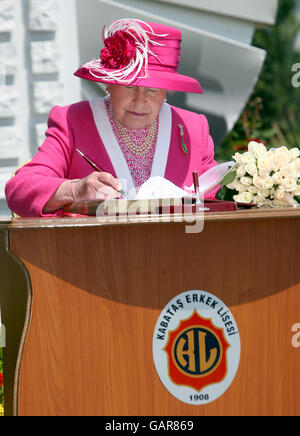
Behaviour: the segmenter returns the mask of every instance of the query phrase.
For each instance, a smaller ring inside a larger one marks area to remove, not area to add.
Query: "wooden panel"
[[[127,226],[110,226],[86,228],[63,228],[22,230],[11,230],[11,249],[25,264],[31,277],[33,298],[31,312],[31,320],[21,364],[18,405],[20,415],[242,415],[300,415],[300,351],[291,346],[292,325],[300,320],[300,272],[298,259],[300,239],[299,219],[279,219],[281,220],[208,222],[201,234],[185,234],[183,224],[143,224]],[[231,309],[240,330],[242,350],[240,367],[232,385],[222,397],[207,406],[192,406],[182,403],[170,395],[161,383],[155,371],[152,355],[152,338],[156,321],[165,304],[178,294],[188,289],[202,289],[217,295]]]

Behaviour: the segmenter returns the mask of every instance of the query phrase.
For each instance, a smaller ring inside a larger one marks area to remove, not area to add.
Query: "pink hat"
[[[146,22],[134,19],[122,19],[113,22],[109,27],[103,29],[103,39],[105,46],[101,51],[99,59],[95,59],[82,66],[76,71],[75,75],[82,78],[93,81],[113,84],[156,88],[204,94],[198,80],[177,73],[181,49],[181,32],[175,28],[159,24]]]

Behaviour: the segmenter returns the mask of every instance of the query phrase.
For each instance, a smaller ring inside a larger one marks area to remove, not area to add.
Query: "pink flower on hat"
[[[113,36],[106,38],[104,42],[105,46],[101,51],[100,56],[101,61],[101,65],[107,68],[122,68],[129,64],[130,60],[136,56],[136,43],[134,38],[127,32],[119,30]]]

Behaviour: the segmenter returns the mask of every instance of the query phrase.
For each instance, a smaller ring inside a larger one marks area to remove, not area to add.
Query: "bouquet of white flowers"
[[[217,198],[224,199],[232,199],[239,203],[255,204],[259,207],[264,206],[276,207],[297,206],[300,202],[300,150],[296,148],[289,149],[284,147],[268,150],[264,144],[252,141],[248,146],[248,151],[236,153],[233,157],[236,163],[227,174],[222,181],[223,187],[218,193]]]

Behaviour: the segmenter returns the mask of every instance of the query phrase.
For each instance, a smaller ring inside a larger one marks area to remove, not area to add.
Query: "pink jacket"
[[[62,182],[68,179],[84,178],[94,170],[75,150],[76,146],[94,162],[103,169],[116,177],[116,173],[96,127],[89,101],[84,101],[64,107],[55,106],[50,112],[45,140],[32,160],[17,171],[16,175],[8,181],[5,189],[8,205],[12,211],[23,217],[44,216],[43,208]],[[185,185],[190,187],[193,183],[192,174],[196,169],[200,175],[216,164],[214,157],[214,144],[209,132],[208,122],[205,116],[177,108],[171,106],[172,114],[172,130],[170,147],[164,177],[183,189]],[[184,140],[188,149],[187,155],[183,152],[180,140],[178,124],[184,125]],[[56,216],[59,212],[47,215],[48,216]],[[213,197],[214,191],[209,197]]]

